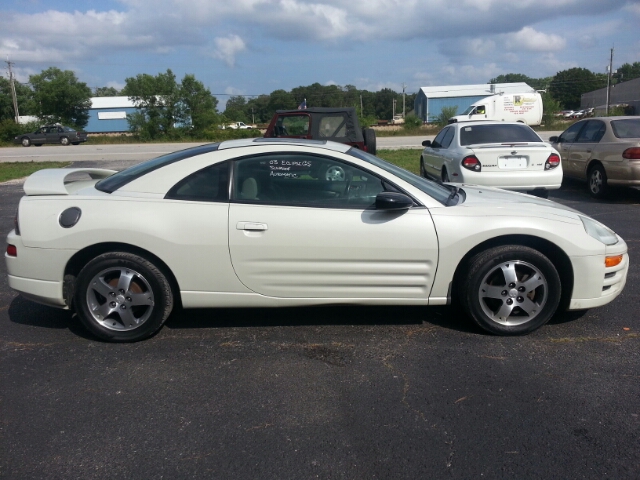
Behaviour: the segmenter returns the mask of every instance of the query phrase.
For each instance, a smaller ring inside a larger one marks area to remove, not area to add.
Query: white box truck
[[[492,95],[476,102],[467,108],[462,114],[454,116],[449,119],[449,123],[478,120],[489,120],[519,122],[529,125],[540,125],[542,121],[543,109],[542,99],[540,93],[534,91],[526,93],[505,94],[505,93]]]

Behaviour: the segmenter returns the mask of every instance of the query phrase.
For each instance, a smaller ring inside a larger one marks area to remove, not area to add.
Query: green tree
[[[15,114],[10,84],[9,80],[3,77],[0,77],[0,121],[5,120],[5,119],[15,121]],[[29,86],[14,82],[19,112],[20,115],[32,115],[32,109],[33,105],[32,101],[33,93]]]
[[[120,92],[114,87],[95,87],[93,96],[96,97],[109,97],[116,96],[120,95]]]
[[[33,89],[33,101],[30,107],[38,117],[49,122],[58,122],[74,126],[81,129],[85,127],[89,118],[88,111],[91,105],[90,99],[92,94],[91,90],[84,82],[80,82],[72,71],[67,70],[63,71],[55,67],[51,67],[39,74],[29,76],[29,82]]]
[[[155,139],[165,135],[172,135],[176,133],[174,125],[184,123],[185,117],[184,106],[180,104],[180,88],[172,71],[168,68],[165,73],[160,73],[155,76],[147,74],[139,74],[135,77],[126,78],[122,94],[128,96],[140,110],[127,116],[131,130],[138,133],[143,138]]]
[[[295,109],[299,104],[291,93],[281,89],[272,92],[269,97],[269,109],[273,112],[280,110]]]
[[[549,92],[546,92],[541,94],[543,105],[543,117],[542,121],[546,128],[555,125],[557,117],[554,115],[562,109],[560,103],[556,100],[553,97]]]
[[[189,122],[196,131],[202,131],[220,121],[220,117],[217,111],[218,100],[211,93],[209,89],[205,87],[203,83],[199,81],[191,74],[187,74],[182,80],[180,87],[180,100],[183,104],[183,110],[184,120],[187,125]]]
[[[402,113],[402,96],[393,90],[388,88],[384,88],[374,94],[375,98],[374,102],[376,118],[381,119],[391,120],[393,116],[393,101],[396,100],[396,114]]]
[[[246,123],[250,123],[250,118],[247,114],[247,108],[250,108],[248,103],[245,97],[241,95],[236,96],[231,96],[227,101],[225,108],[224,115],[228,120],[233,121],[241,121]]]
[[[448,107],[443,107],[440,113],[437,117],[436,122],[439,126],[443,127],[447,125],[449,119],[457,114],[457,106],[450,106]]]
[[[602,88],[606,86],[606,76],[595,74],[587,69],[583,68],[574,68],[556,73],[549,85],[549,93],[565,108],[574,109],[580,107],[581,94]]]
[[[617,73],[616,75],[619,81],[623,82],[631,80],[640,77],[640,62],[635,62],[632,64],[626,63],[617,69]]]

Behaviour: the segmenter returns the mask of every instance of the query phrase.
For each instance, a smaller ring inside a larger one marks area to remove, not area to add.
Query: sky
[[[92,88],[107,86],[122,88],[127,78],[143,73],[154,75],[171,69],[180,81],[185,74],[194,74],[219,100],[220,111],[230,95],[257,95],[318,83],[325,85],[350,85],[373,92],[385,88],[413,93],[424,86],[482,84],[501,74],[520,73],[535,78],[551,76],[562,70],[578,67],[605,74],[614,48],[613,68],[640,60],[640,0],[186,0],[0,0],[0,59],[4,76],[9,58],[16,78],[21,82],[51,66],[74,71],[78,79]]]

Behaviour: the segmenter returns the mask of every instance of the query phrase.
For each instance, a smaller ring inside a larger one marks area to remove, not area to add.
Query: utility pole
[[[395,98],[394,98],[392,102],[392,119],[395,118],[396,105],[397,101]]]
[[[605,115],[608,116],[609,114],[610,98],[611,78],[612,74],[613,54],[614,50],[615,49],[611,48],[610,57],[610,62],[608,68],[607,83],[606,102],[606,106]]]
[[[405,90],[406,86],[403,82],[402,86],[403,88],[403,118],[405,118]]]
[[[15,115],[15,122],[19,124],[19,112],[18,108],[17,97],[15,89],[14,78],[12,71],[12,67],[14,63],[9,61],[8,55],[6,61],[8,68],[10,85]]]

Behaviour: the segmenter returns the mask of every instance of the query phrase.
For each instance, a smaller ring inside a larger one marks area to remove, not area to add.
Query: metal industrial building
[[[127,114],[133,113],[137,110],[133,101],[126,96],[113,96],[111,97],[92,97],[89,112],[89,119],[84,131],[91,133],[124,132],[129,132],[129,125],[127,121]]]
[[[634,79],[611,86],[610,91],[609,106],[626,106],[630,115],[640,115],[640,78]],[[607,87],[587,93],[581,95],[581,109],[591,108],[595,108],[597,114],[603,114],[606,109],[607,97]]]
[[[439,86],[431,87],[422,87],[417,94],[414,105],[414,113],[426,123],[435,122],[444,107],[457,107],[457,114],[460,114],[471,105],[477,101],[490,95],[503,93],[507,94],[531,92],[535,90],[523,81],[516,83],[485,84],[473,85]]]

